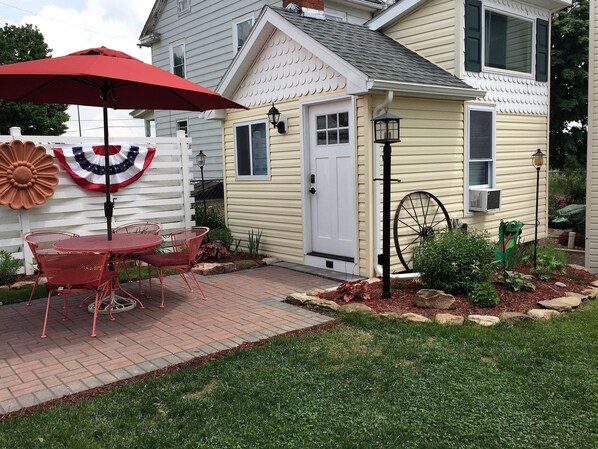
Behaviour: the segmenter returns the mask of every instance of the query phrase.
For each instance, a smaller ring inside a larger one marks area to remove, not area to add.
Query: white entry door
[[[355,230],[356,226],[355,207],[355,148],[353,128],[353,117],[350,100],[309,107],[309,171],[306,185],[308,190],[308,199],[311,215],[311,251],[309,255],[332,258],[353,262],[355,255]]]

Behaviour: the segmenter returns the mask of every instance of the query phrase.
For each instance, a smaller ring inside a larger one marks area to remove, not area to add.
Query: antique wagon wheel
[[[451,224],[448,213],[442,203],[433,194],[423,191],[416,191],[407,195],[402,199],[397,208],[395,213],[393,227],[395,247],[398,255],[403,265],[407,271],[412,271],[413,267],[413,251],[420,244],[422,239],[444,228],[451,228]]]

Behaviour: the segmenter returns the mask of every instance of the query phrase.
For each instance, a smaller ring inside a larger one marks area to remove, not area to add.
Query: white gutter
[[[403,94],[414,94],[423,97],[441,97],[465,100],[469,100],[484,97],[487,92],[483,90],[474,88],[463,88],[443,86],[425,85],[412,83],[378,80],[370,80],[368,83],[368,91],[375,90],[382,90],[387,91],[391,90]]]

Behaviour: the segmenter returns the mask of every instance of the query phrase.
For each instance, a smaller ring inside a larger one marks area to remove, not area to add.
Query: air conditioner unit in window
[[[501,201],[501,189],[480,188],[469,189],[469,209],[472,211],[494,211],[500,209]]]

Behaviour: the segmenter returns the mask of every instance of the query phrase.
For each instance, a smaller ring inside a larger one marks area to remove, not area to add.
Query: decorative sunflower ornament
[[[47,198],[54,194],[54,188],[58,183],[57,173],[58,169],[54,164],[53,157],[47,154],[45,148],[41,146],[36,146],[34,142],[14,140],[9,143],[0,143],[0,204],[9,206],[13,209],[30,209],[34,206],[44,204]]]

